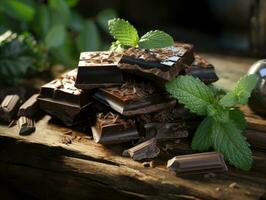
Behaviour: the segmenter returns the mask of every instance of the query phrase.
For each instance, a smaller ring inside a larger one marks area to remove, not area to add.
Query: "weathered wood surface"
[[[121,152],[128,146],[122,145],[105,147],[95,143],[87,138],[85,134],[73,130],[73,134],[77,136],[72,143],[67,145],[62,143],[62,138],[69,129],[52,123],[49,116],[46,116],[37,123],[37,129],[34,134],[27,136],[19,136],[16,127],[8,128],[4,125],[0,125],[0,177],[2,181],[8,181],[15,188],[22,190],[35,197],[42,199],[138,199],[237,199],[241,200],[248,199],[261,199],[266,198],[266,153],[254,151],[254,163],[251,172],[242,172],[234,168],[230,167],[228,172],[218,174],[213,178],[207,178],[202,175],[198,175],[178,177],[168,171],[165,167],[167,159],[171,158],[172,156],[191,152],[188,147],[188,143],[180,143],[177,149],[171,152],[164,152],[156,159],[154,168],[146,168],[142,166],[142,163],[134,161],[128,158],[121,157]],[[226,65],[222,65],[224,59],[217,57],[217,64],[214,62],[216,58],[208,55],[204,55],[213,63],[215,64],[220,72],[220,66],[227,66],[226,70],[233,70],[229,73],[224,72],[221,80],[222,84],[225,88],[241,76],[252,62],[243,62],[243,65],[238,65],[241,70],[235,67],[234,62],[231,67],[229,61]],[[238,184],[240,188],[230,188],[229,185],[234,182]]]

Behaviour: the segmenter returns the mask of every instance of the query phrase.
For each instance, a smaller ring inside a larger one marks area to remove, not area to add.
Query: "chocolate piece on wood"
[[[39,95],[40,94],[35,94],[33,95],[25,102],[21,105],[18,112],[18,116],[23,116],[30,117],[32,118],[37,112],[39,108],[38,100],[37,99]]]
[[[94,140],[98,143],[105,144],[113,144],[122,143],[137,139],[139,138],[139,134],[136,127],[135,122],[131,119],[126,119],[121,117],[121,116],[110,112],[106,114],[100,113],[97,114],[95,126],[91,127],[92,131]]]
[[[122,155],[128,157],[128,156],[132,158],[134,160],[139,160],[151,158],[154,158],[158,156],[160,152],[160,150],[156,145],[156,138],[151,138],[153,139],[148,140],[133,147],[129,149],[125,150],[124,151]]]
[[[266,132],[257,131],[253,130],[247,130],[246,133],[246,137],[248,142],[251,146],[265,151],[266,149]]]
[[[109,86],[120,85],[124,82],[123,72],[117,67],[118,63],[121,58],[121,54],[109,51],[101,51],[97,52],[81,52],[80,59],[78,67],[77,78],[75,85],[77,88],[84,89],[89,89]]]
[[[19,134],[22,135],[28,135],[34,132],[35,130],[35,124],[33,119],[23,116],[21,116],[18,120],[17,124],[19,129]]]
[[[191,65],[194,59],[194,56],[192,51],[193,45],[181,43],[175,43],[173,46],[165,48],[160,48],[148,50],[141,49],[135,48],[130,48],[124,51],[121,59],[118,65],[119,68],[128,72],[147,78],[158,81],[168,81],[173,79],[184,69],[186,65]]]
[[[174,157],[167,162],[167,168],[171,171],[175,171],[177,175],[183,175],[198,174],[202,173],[219,172],[223,172],[228,170],[226,165],[222,154],[217,152],[207,152],[205,153],[201,153],[185,155],[178,156]]]
[[[175,106],[176,102],[169,94],[164,91],[160,90],[149,83],[141,82],[136,83],[134,82],[127,82],[121,86],[115,87],[106,88],[102,88],[97,91],[92,96],[97,100],[110,107],[121,114],[127,116],[137,115],[147,113],[158,111],[164,109]]]
[[[213,65],[209,63],[203,58],[200,56],[196,54],[194,54],[195,59],[193,63],[189,66],[186,67],[185,72],[186,75],[191,75],[198,78],[207,84],[215,82],[219,79],[215,71],[215,69]]]
[[[40,94],[38,98],[38,101],[41,109],[45,111],[54,117],[62,121],[65,125],[70,126],[74,125],[78,123],[88,117],[89,111],[88,113],[89,105],[91,104],[89,95],[88,91],[78,89],[74,85],[76,78],[77,70],[75,69],[48,83],[41,87]]]
[[[11,121],[13,118],[17,113],[19,107],[21,103],[20,97],[18,95],[14,94],[15,95],[7,95],[3,100],[0,106],[0,119],[7,122],[11,122]]]

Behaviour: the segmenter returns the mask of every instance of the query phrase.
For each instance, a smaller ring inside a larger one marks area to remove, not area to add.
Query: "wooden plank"
[[[164,153],[154,162],[159,164],[154,168],[144,168],[141,163],[120,156],[124,147],[118,146],[105,147],[88,140],[74,141],[71,145],[66,145],[61,142],[64,132],[70,129],[55,126],[49,123],[50,118],[47,116],[37,123],[37,129],[36,133],[26,137],[19,136],[15,127],[8,129],[4,126],[0,126],[0,170],[1,176],[6,178],[14,184],[21,185],[26,191],[30,191],[30,195],[51,197],[53,193],[57,194],[59,198],[72,199],[91,198],[93,194],[100,199],[106,199],[112,197],[118,199],[129,199],[133,198],[148,199],[175,199],[179,197],[187,199],[257,199],[265,194],[266,178],[262,178],[265,173],[266,162],[261,163],[261,160],[266,160],[265,154],[260,154],[255,156],[254,168],[251,172],[247,174],[238,170],[232,169],[227,173],[219,174],[214,178],[204,178],[203,175],[197,175],[186,177],[178,177],[166,170],[165,165],[168,158],[178,154],[178,149],[172,153]],[[233,189],[228,187],[232,182],[236,182],[240,185],[240,189]],[[106,196],[96,191],[106,190]],[[82,137],[83,133],[74,132]],[[215,191],[218,186],[222,191]],[[51,185],[54,181],[58,187]],[[65,193],[66,189],[70,192]]]

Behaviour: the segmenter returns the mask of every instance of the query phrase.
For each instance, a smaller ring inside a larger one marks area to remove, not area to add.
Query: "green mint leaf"
[[[208,109],[209,110],[214,110],[210,108],[214,105],[215,101],[215,98],[213,92],[201,81],[197,78],[195,78],[192,76],[178,76],[177,78],[167,83],[166,84],[166,90],[181,103],[192,112],[193,112],[199,115],[207,115],[207,107]]]
[[[124,46],[118,41],[114,42],[112,42],[112,45],[111,45],[109,50],[112,51],[118,52],[119,53],[124,51]]]
[[[241,130],[236,127],[233,122],[229,121],[227,122],[229,123],[222,123],[215,121],[214,122],[212,126],[212,138],[213,144],[215,149],[223,154],[225,158],[228,162],[236,167],[246,171],[250,170],[250,169],[252,165],[252,153],[249,147],[249,144],[245,141],[245,137],[241,134]]]
[[[204,151],[206,151],[210,149],[212,145],[212,129],[213,119],[210,117],[206,117],[201,123],[197,129],[197,130],[194,135],[191,146],[193,150]]]
[[[108,23],[109,30],[111,35],[123,45],[136,47],[139,41],[139,38],[138,33],[134,26],[132,25],[127,21],[123,19],[115,18],[116,19],[109,20]]]
[[[246,75],[241,78],[237,83],[234,89],[230,92],[225,95],[219,102],[222,106],[226,107],[230,107],[234,106],[238,104],[245,104],[247,103],[252,91],[255,87],[257,83],[258,79],[257,75],[253,74],[251,75]]]
[[[154,31],[150,31],[148,32],[140,38],[139,43],[139,47],[143,49],[147,49],[162,48],[166,47],[171,46],[174,44],[174,41],[172,37],[168,34],[162,31],[156,30]]]
[[[241,111],[237,108],[230,110],[229,113],[230,120],[232,120],[237,128],[243,132],[241,133],[246,133],[243,131],[246,127],[246,122],[245,117],[242,111]]]

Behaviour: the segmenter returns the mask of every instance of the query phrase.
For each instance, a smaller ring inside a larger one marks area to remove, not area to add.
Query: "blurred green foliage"
[[[76,4],[77,5],[79,0],[50,0],[46,1],[38,0],[0,0],[0,34],[7,30],[11,30],[18,33],[29,32],[35,37],[39,44],[42,44],[47,51],[49,60],[51,64],[63,64],[69,67],[75,67],[78,61],[79,53],[82,51],[99,50],[106,48],[106,44],[100,39],[102,34],[107,34],[108,30],[108,26],[107,24],[108,20],[117,16],[116,12],[112,9],[107,9],[102,11],[95,16],[88,19],[83,18],[75,9]]]

